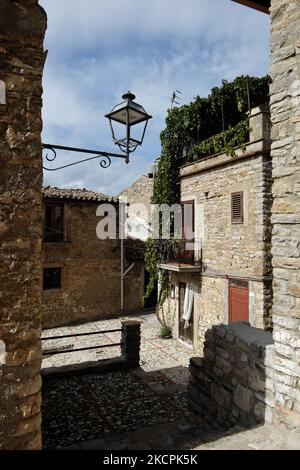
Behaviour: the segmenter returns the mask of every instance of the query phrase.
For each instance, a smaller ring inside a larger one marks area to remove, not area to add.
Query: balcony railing
[[[195,255],[196,243],[195,241],[181,241],[177,243],[172,247],[166,247],[166,249],[161,252],[161,263],[172,263],[192,265],[199,265],[200,263]]]

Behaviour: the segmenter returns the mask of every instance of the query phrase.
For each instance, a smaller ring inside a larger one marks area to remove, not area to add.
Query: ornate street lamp
[[[122,96],[124,101],[114,107],[112,111],[105,116],[109,119],[113,141],[121,150],[127,154],[126,163],[129,163],[129,154],[135,151],[138,146],[142,145],[148,122],[152,118],[139,103],[134,102],[135,96],[129,91]],[[126,126],[126,136],[120,139],[116,137],[116,133],[113,122],[122,124]],[[131,127],[141,123],[145,123],[139,139],[131,137]]]
[[[142,106],[134,101],[135,95],[129,91],[121,97],[125,100],[114,107],[111,112],[106,115],[109,120],[112,133],[113,142],[118,146],[123,153],[119,154],[109,152],[79,148],[48,144],[42,144],[43,149],[50,150],[53,155],[46,154],[45,159],[50,162],[54,161],[57,156],[57,150],[89,154],[94,156],[86,158],[82,160],[58,167],[52,168],[42,167],[48,171],[55,171],[79,164],[94,159],[101,158],[100,165],[103,168],[108,168],[111,164],[111,158],[123,158],[128,164],[130,154],[136,150],[138,146],[142,146],[148,122],[152,117],[145,110]],[[116,137],[117,132],[113,125],[116,123],[124,125],[126,129],[125,137]],[[131,128],[139,124],[144,124],[139,137],[132,138]]]

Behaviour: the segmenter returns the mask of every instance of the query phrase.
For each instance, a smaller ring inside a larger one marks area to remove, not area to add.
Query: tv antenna
[[[171,109],[173,108],[174,104],[175,104],[179,105],[180,103],[176,100],[181,100],[181,96],[178,95],[182,95],[182,92],[178,90],[174,90],[171,97]]]

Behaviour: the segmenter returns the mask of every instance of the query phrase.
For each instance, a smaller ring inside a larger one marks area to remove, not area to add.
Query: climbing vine
[[[233,127],[229,127],[229,129],[218,135],[212,137],[194,146],[194,147],[188,156],[189,161],[195,160],[225,151],[226,155],[235,156],[235,149],[238,147],[244,150],[246,142],[248,142],[250,129],[249,124],[249,119],[246,119]]]
[[[180,203],[179,167],[187,161],[194,161],[221,152],[234,156],[236,147],[245,148],[245,144],[249,139],[249,109],[268,102],[269,86],[269,76],[258,78],[259,77],[239,76],[232,82],[223,80],[221,86],[213,88],[210,95],[205,98],[198,96],[190,104],[168,110],[165,129],[161,133],[161,156],[158,163],[158,170],[155,176],[151,204],[172,204]],[[154,287],[155,281],[159,278],[160,282],[159,305],[163,304],[169,293],[170,286],[169,273],[163,270],[159,273],[158,264],[162,259],[167,250],[174,248],[174,240],[155,240],[149,239],[146,243],[145,264],[150,274],[150,278],[145,297],[149,296]]]

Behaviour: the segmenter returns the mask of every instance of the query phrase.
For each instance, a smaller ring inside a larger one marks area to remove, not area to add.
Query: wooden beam
[[[250,0],[231,0],[233,1],[240,4],[244,5],[262,12],[265,13],[269,14],[269,7],[259,2],[254,1]]]

